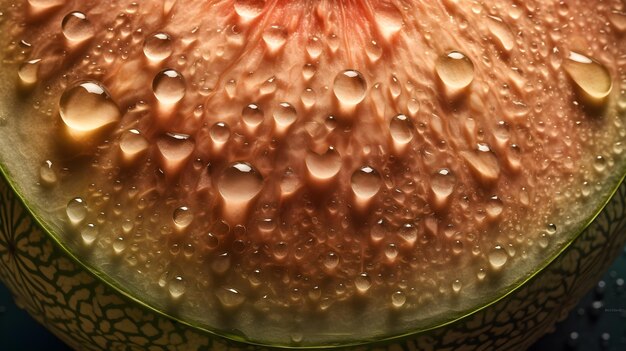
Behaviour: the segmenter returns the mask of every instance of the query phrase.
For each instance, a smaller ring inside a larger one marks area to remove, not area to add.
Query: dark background
[[[555,332],[546,336],[537,342],[529,351],[571,351],[575,350],[588,351],[602,350],[613,351],[626,351],[626,247],[623,252],[606,274],[593,290],[589,292],[576,308],[572,311],[566,320],[558,324]],[[0,283],[0,351],[37,351],[41,350],[52,351],[69,351],[70,349],[36,322],[26,313],[15,306],[7,289]]]

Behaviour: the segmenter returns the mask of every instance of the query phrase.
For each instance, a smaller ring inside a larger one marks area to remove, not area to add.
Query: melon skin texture
[[[44,231],[33,215],[3,177],[0,183],[0,278],[14,295],[16,303],[71,347],[78,350],[209,350],[272,349],[268,346],[246,344],[243,338],[232,335],[226,337],[212,334],[152,310],[99,279],[98,272],[91,271],[76,260]],[[501,299],[447,325],[394,338],[360,345],[337,345],[359,350],[376,349],[401,350],[524,350],[553,328],[554,324],[565,318],[578,301],[595,283],[618,255],[626,241],[626,184],[622,183],[598,216],[555,257],[533,276],[519,285]]]

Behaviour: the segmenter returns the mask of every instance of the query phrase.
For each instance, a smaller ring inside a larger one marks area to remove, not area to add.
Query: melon
[[[595,282],[625,243],[626,158],[624,154],[626,106],[626,7],[623,1],[537,1],[283,0],[129,1],[0,0],[1,55],[0,112],[0,166],[4,179],[0,188],[0,276],[22,307],[71,347],[81,350],[167,350],[325,348],[451,350],[524,349],[554,326]]]

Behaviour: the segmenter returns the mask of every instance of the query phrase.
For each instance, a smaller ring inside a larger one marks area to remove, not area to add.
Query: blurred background
[[[587,351],[604,350],[611,351],[626,351],[626,246],[623,252],[605,275],[570,314],[568,318],[556,326],[555,332],[544,337],[535,344],[529,351],[572,351],[576,350]],[[31,318],[27,313],[15,306],[8,290],[0,282],[0,350],[5,351],[69,351],[70,349]]]

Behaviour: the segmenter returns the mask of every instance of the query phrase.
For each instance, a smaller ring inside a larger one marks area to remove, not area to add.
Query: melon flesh
[[[227,336],[263,344],[294,345],[350,344],[401,335],[446,323],[492,302],[531,276],[564,248],[596,214],[622,178],[626,166],[623,155],[626,66],[626,9],[623,1],[400,1],[292,1],[270,0],[198,1],[28,1],[0,1],[3,64],[0,70],[0,165],[33,213],[70,254],[135,299],[187,323]]]

